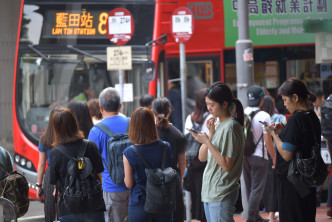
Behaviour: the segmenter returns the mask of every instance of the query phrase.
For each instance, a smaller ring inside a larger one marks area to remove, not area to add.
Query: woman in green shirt
[[[238,197],[239,187],[239,181],[242,170],[243,151],[244,143],[244,137],[242,128],[244,115],[243,110],[236,107],[236,119],[232,116],[230,111],[235,107],[234,99],[230,88],[225,84],[221,82],[217,82],[208,88],[205,94],[205,100],[208,110],[214,116],[207,121],[207,127],[209,130],[209,135],[203,132],[197,134],[191,131],[191,133],[198,142],[202,143],[199,153],[199,157],[200,161],[208,161],[203,175],[202,194],[202,202],[204,202],[204,206],[206,217],[208,222],[234,221],[233,216],[235,209],[235,205]]]

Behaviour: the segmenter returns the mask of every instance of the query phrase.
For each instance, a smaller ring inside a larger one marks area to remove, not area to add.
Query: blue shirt
[[[127,147],[123,153],[126,157],[129,163],[133,169],[134,179],[135,183],[131,190],[129,205],[144,205],[145,201],[146,180],[147,180],[145,172],[146,167],[135,151],[131,147]],[[153,143],[144,145],[134,145],[139,153],[141,154],[143,158],[149,165],[153,169],[157,168],[161,168],[163,152],[164,143],[161,139]],[[165,167],[171,167],[172,161],[172,151],[170,146],[168,142],[166,142],[167,147]]]
[[[105,161],[107,165],[107,142],[109,138],[105,133],[98,128],[99,127],[94,126],[90,131],[88,138],[88,139],[93,141],[96,143],[102,158],[105,160]],[[127,117],[122,116],[118,115],[119,116],[114,116],[103,119],[102,122],[111,130],[116,134],[119,133],[125,133],[125,132],[127,125],[128,120]],[[111,179],[108,171],[106,167],[104,167],[104,171],[101,173],[102,177],[102,182],[103,190],[107,192],[121,192],[129,189],[124,185],[118,185],[114,183]]]
[[[42,144],[39,142],[38,150],[41,152],[46,152],[47,162],[48,166],[50,162],[50,149],[46,147]]]

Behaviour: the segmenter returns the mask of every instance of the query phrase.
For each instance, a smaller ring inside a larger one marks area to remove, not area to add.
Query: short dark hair
[[[134,144],[149,144],[154,142],[158,140],[159,139],[155,123],[154,115],[152,111],[148,108],[143,107],[139,107],[132,113],[130,122],[129,133],[129,140]]]
[[[120,107],[121,102],[120,101],[120,96],[118,92],[115,88],[111,87],[110,87],[103,89],[99,96],[99,103],[102,108],[107,112],[118,112]]]
[[[151,106],[154,99],[154,97],[153,96],[149,94],[146,94],[144,95],[140,98],[139,103],[141,107],[147,107]]]
[[[312,103],[313,102],[316,100],[316,96],[309,92],[306,86],[303,81],[297,78],[289,78],[279,87],[278,92],[279,95],[284,96],[290,97],[294,95],[295,94],[297,95],[300,101],[307,102],[308,102],[309,99]]]
[[[77,121],[75,116],[73,112],[68,108],[66,108],[62,107],[54,111],[54,113],[52,119],[54,135],[54,141],[52,145],[54,147],[60,144],[68,143],[73,142],[80,140],[84,138],[83,132],[79,130]]]

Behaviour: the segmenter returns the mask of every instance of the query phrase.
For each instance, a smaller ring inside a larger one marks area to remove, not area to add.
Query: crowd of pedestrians
[[[182,221],[186,220],[183,187],[191,192],[191,207],[192,219],[211,222],[232,221],[239,195],[242,195],[243,216],[248,222],[279,221],[315,221],[316,211],[316,187],[310,188],[310,193],[303,198],[298,193],[295,187],[287,178],[289,164],[298,150],[305,155],[310,155],[310,145],[314,140],[321,141],[320,118],[322,102],[320,104],[300,79],[290,78],[279,87],[278,94],[282,99],[286,108],[291,115],[287,121],[285,116],[278,113],[272,97],[265,92],[263,87],[256,85],[250,86],[247,93],[248,106],[244,109],[240,101],[234,97],[227,83],[217,82],[197,92],[194,110],[186,119],[184,134],[181,126],[171,123],[171,115],[180,107],[175,107],[167,97],[154,98],[150,95],[144,95],[140,100],[140,105],[129,118],[120,112],[122,105],[118,91],[113,87],[106,88],[101,92],[98,99],[92,99],[88,101],[72,100],[67,107],[56,107],[51,110],[47,128],[39,143],[39,155],[38,174],[36,186],[40,197],[44,196],[45,204],[45,221],[53,221],[57,216],[60,221],[113,221],[117,222],[162,221]],[[83,139],[88,139],[84,156],[91,160],[93,173],[102,185],[103,200],[87,212],[71,212],[64,199],[66,177],[68,170],[67,165],[70,160],[55,147],[62,146],[77,157],[82,146],[87,142]],[[171,214],[155,213],[148,213],[144,207],[147,178],[145,171],[147,162],[152,169],[160,167],[165,146],[166,148],[166,166],[175,169],[177,174],[176,185],[173,192],[176,193],[176,208]],[[134,144],[123,151],[124,184],[119,184],[112,180],[107,161],[109,135],[100,128],[101,123],[116,134],[124,134],[128,131],[130,143]],[[245,133],[245,117],[253,113],[252,124],[253,139],[256,145],[254,152],[250,156],[244,155]],[[186,154],[194,141],[199,144],[196,157],[186,160]],[[268,218],[262,218],[259,213],[263,205],[268,214]],[[312,135],[309,124],[306,118],[310,118],[314,128]]]

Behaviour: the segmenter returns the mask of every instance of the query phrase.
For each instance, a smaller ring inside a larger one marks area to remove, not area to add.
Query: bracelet
[[[42,184],[36,183],[36,185],[35,183],[36,187],[41,188],[42,186]]]

